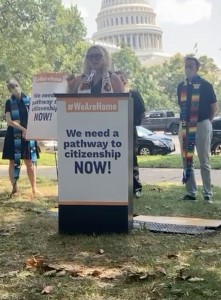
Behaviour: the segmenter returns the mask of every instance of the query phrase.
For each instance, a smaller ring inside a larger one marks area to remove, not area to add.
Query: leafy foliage
[[[0,89],[1,96],[0,105],[0,115],[3,110],[5,100],[7,97],[8,93],[5,87],[5,83],[10,77],[15,76],[20,82],[24,91],[30,94],[32,75],[40,71],[63,71],[69,73],[79,73],[81,68],[81,64],[87,44],[85,41],[86,29],[76,6],[70,8],[66,8],[62,5],[61,0],[54,0],[53,3],[48,0],[1,0],[0,3]]]
[[[183,67],[184,58],[179,52],[161,65],[155,65],[150,67],[146,66],[142,66],[135,54],[129,47],[122,45],[122,49],[118,52],[113,54],[114,68],[120,69],[129,74],[130,84],[132,87],[137,89],[142,95],[146,104],[147,109],[172,109],[176,112],[178,110],[177,101],[177,86],[184,78],[184,65]],[[217,74],[217,66],[214,64],[213,59],[206,56],[203,56],[199,58],[201,65],[199,74],[212,83],[216,92],[218,101],[221,105],[221,89]],[[193,57],[193,54],[188,55]]]
[[[0,120],[3,118],[4,104],[8,96],[8,92],[5,86],[5,82],[12,76],[16,77],[19,81],[25,93],[30,94],[32,75],[42,71],[61,71],[74,74],[80,73],[83,57],[88,44],[85,40],[86,30],[84,23],[76,6],[65,8],[60,0],[48,1],[50,0],[0,0],[0,92],[1,96],[0,103]],[[133,51],[127,45],[123,44],[120,51],[112,55],[114,69],[120,69],[124,71],[128,74],[131,87],[140,91],[146,104],[147,109],[157,109],[161,108],[177,110],[176,89],[178,84],[183,78],[183,61],[184,57],[178,53],[162,65],[157,65],[149,67],[142,65]],[[221,108],[221,91],[220,82],[217,76],[217,68],[212,59],[205,56],[199,58],[201,65],[200,74],[207,79],[213,84],[217,94],[218,102]]]

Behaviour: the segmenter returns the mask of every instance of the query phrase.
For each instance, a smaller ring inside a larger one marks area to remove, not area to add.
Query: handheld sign
[[[58,140],[58,170],[59,174],[58,178],[59,200],[59,233],[101,233],[128,232],[132,226],[132,202],[133,196],[132,191],[133,169],[133,103],[128,94],[102,94],[97,96],[85,94],[71,95],[57,94]]]
[[[33,77],[31,102],[29,110],[27,131],[26,138],[36,140],[57,140],[57,107],[56,98],[53,93],[60,93],[65,92],[66,88],[66,76],[62,73],[40,73]]]

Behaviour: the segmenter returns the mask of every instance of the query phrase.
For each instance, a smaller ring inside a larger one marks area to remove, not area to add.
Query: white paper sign
[[[34,76],[33,78],[32,93],[28,119],[28,124],[26,138],[30,140],[57,140],[57,107],[56,98],[53,93],[66,93],[66,76],[62,73],[41,73]]]

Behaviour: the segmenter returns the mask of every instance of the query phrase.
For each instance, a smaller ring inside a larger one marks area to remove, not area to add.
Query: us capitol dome
[[[110,52],[114,52],[120,49],[120,45],[123,43],[129,46],[133,49],[137,56],[143,64],[151,64],[164,62],[167,56],[163,51],[162,40],[162,30],[156,24],[156,14],[153,9],[146,0],[102,0],[101,9],[97,16],[96,23],[97,21],[97,32],[92,37],[92,42],[98,44],[105,46]]]

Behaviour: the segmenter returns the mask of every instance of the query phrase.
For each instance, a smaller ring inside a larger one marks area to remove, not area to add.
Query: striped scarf
[[[191,173],[191,169],[193,162],[193,158],[195,146],[196,131],[197,129],[198,115],[200,95],[200,77],[195,77],[192,82],[192,88],[190,109],[190,113],[189,120],[187,118],[187,97],[188,83],[190,88],[190,83],[184,82],[181,88],[180,99],[181,114],[182,138],[182,149],[181,149],[184,162],[183,183],[187,182],[189,178]]]
[[[21,158],[22,152],[21,154],[22,137],[22,133],[19,129],[15,128],[13,128],[14,134],[14,176],[15,184],[18,179],[19,179],[21,164]],[[20,117],[19,112],[18,103],[17,99],[13,98],[10,99],[11,111],[11,119],[16,122],[20,124]],[[31,159],[33,164],[37,164],[37,157],[35,141],[27,141],[30,155],[30,159]],[[19,101],[23,101],[28,111],[30,102],[30,98],[29,98],[25,96]]]

